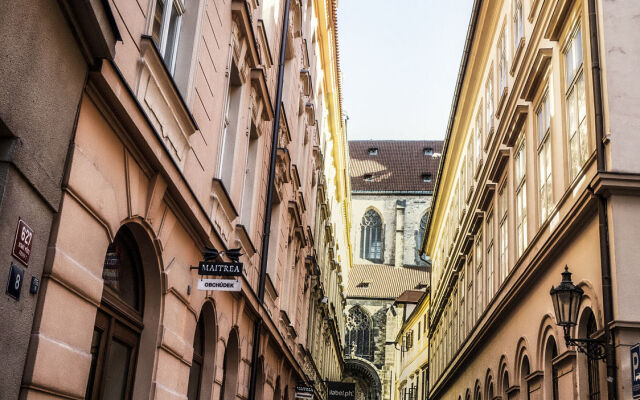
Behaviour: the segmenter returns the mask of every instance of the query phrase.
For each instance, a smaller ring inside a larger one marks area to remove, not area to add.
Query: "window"
[[[523,137],[522,143],[520,145],[514,158],[515,164],[516,198],[516,223],[517,255],[520,256],[523,252],[527,244],[527,220],[526,187],[526,156],[525,141]]]
[[[466,336],[465,321],[466,304],[465,306],[465,294],[466,290],[465,283],[465,277],[463,271],[460,276],[460,280],[459,285],[460,285],[459,292],[460,299],[459,308],[459,315],[458,313],[459,321],[459,340],[461,344]]]
[[[423,334],[426,334],[427,328],[427,316],[425,313],[423,316]]]
[[[416,265],[425,265],[425,262],[420,258],[422,242],[423,242],[427,223],[428,216],[427,212],[421,217],[419,225],[419,229],[416,233],[416,244],[415,261]]]
[[[487,128],[487,141],[493,131],[494,127],[493,121],[494,115],[493,83],[493,66],[491,66],[485,89],[485,105],[486,103],[485,112],[485,117]]]
[[[238,372],[241,359],[238,334],[236,329],[232,329],[228,338],[223,360],[223,367],[222,372],[223,374],[219,400],[231,400],[235,399],[237,394]]]
[[[567,118],[567,126],[569,138],[570,168],[570,178],[574,179],[588,158],[588,139],[586,121],[586,111],[585,88],[583,68],[582,35],[579,23],[570,38],[565,53],[566,80],[567,84],[566,98]]]
[[[467,278],[467,318],[466,316],[467,324],[467,334],[470,332],[473,325],[474,317],[474,297],[473,299],[474,291],[474,281],[473,258],[470,254],[467,259],[467,270],[466,274]]]
[[[430,173],[425,173],[424,175],[423,173],[421,177],[423,182],[427,183],[432,181],[432,174]]]
[[[368,182],[373,182],[373,175],[371,174],[365,174],[364,176],[364,180]]]
[[[538,147],[537,151],[538,163],[538,173],[539,177],[538,188],[540,216],[541,223],[546,220],[553,206],[552,189],[551,148],[550,99],[551,93],[547,88],[547,92],[544,96],[536,112],[536,122]]]
[[[429,147],[425,147],[423,150],[424,155],[428,156],[432,156],[433,154],[433,148]]]
[[[257,129],[252,122],[250,131],[249,140],[247,147],[247,155],[245,163],[244,183],[243,186],[241,209],[241,221],[249,233],[251,233],[253,222],[252,213],[255,207],[253,208],[255,187],[258,175],[258,167],[260,163],[258,159],[260,151],[260,140]]]
[[[379,214],[373,210],[368,210],[362,218],[361,229],[361,242],[360,257],[376,263],[380,263],[383,261],[382,238],[382,220]]]
[[[494,292],[494,235],[493,212],[489,211],[487,215],[486,224],[486,239],[487,243],[486,258],[487,282],[486,288],[487,296],[487,302],[491,300],[493,296]]]
[[[229,85],[226,97],[225,108],[223,123],[223,130],[221,139],[220,156],[219,158],[220,162],[218,169],[220,177],[228,190],[231,186],[232,179],[234,154],[236,146],[236,134],[238,130],[239,113],[242,88],[242,83],[238,69],[234,61],[232,61],[230,68],[231,73],[229,79]]]
[[[474,141],[475,139],[474,150],[474,155],[476,167],[476,170],[478,170],[482,162],[482,141],[483,135],[482,128],[483,130],[482,117],[482,103],[479,108],[476,116],[475,125],[475,134]]]
[[[476,272],[476,319],[479,319],[483,311],[483,284],[484,280],[483,269],[483,253],[484,251],[482,247],[483,244],[482,239],[483,241],[482,235],[478,235],[475,245]]]
[[[198,321],[194,336],[193,355],[192,365],[191,365],[188,383],[188,400],[197,400],[200,395],[200,390],[204,360],[204,342],[205,338],[204,327],[204,317],[201,315]]]
[[[373,355],[371,343],[371,337],[372,321],[369,315],[362,309],[356,306],[350,309],[347,317],[346,328],[346,338],[345,343],[346,349],[345,353],[348,355],[360,357],[372,361],[373,359]]]
[[[498,95],[501,99],[506,90],[507,86],[507,59],[505,37],[505,31],[503,30],[499,38],[498,43],[498,52],[497,56],[498,60],[498,80],[499,88]]]
[[[184,13],[184,6],[181,0],[158,0],[155,5],[154,16],[152,27],[152,37],[158,47],[166,65],[171,74],[175,72],[176,56],[178,46],[182,16]]]
[[[471,200],[470,199],[469,195],[473,188],[474,164],[473,155],[473,135],[471,134],[469,138],[467,143],[466,164],[467,167],[466,178],[467,199]]]
[[[500,219],[499,220],[499,238],[500,242],[499,255],[500,277],[500,284],[505,280],[508,273],[508,199],[507,201],[508,196],[506,188],[507,184],[506,179],[501,186],[498,195]]]
[[[514,0],[513,5],[513,33],[514,37],[513,43],[514,55],[519,47],[521,42],[524,37],[523,14],[523,7],[522,0]]]
[[[374,147],[368,149],[368,154],[371,156],[377,156],[379,151],[379,149]]]
[[[452,343],[454,348],[457,349],[459,346],[459,337],[458,333],[459,329],[458,301],[458,290],[454,287],[453,293],[451,297],[453,299],[452,304]]]
[[[589,400],[600,400],[600,386],[599,369],[598,360],[592,359],[587,359],[588,365]],[[589,318],[587,322],[586,331],[586,337],[591,338],[596,333],[597,329],[596,321],[594,315],[590,312]]]
[[[418,324],[417,333],[418,331],[418,340],[420,340],[421,336],[421,331],[422,333],[421,326],[421,321],[419,321]]]
[[[102,277],[104,284],[102,300],[97,312],[90,350],[91,358],[90,371],[86,391],[86,399],[111,398],[131,399],[139,345],[143,323],[142,317],[143,303],[143,282],[141,258],[134,236],[127,227],[122,227],[117,233],[113,243],[109,245],[104,260]]]

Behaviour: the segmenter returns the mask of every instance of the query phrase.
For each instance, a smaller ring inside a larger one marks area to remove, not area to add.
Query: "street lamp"
[[[565,265],[565,270],[562,274],[562,282],[557,286],[551,288],[550,292],[556,316],[557,324],[563,328],[564,332],[565,342],[567,346],[575,345],[579,351],[583,353],[590,359],[599,360],[603,360],[605,357],[606,344],[604,340],[588,338],[571,338],[570,333],[570,329],[577,324],[578,315],[581,298],[584,293],[582,289],[574,285],[571,279],[571,273]]]

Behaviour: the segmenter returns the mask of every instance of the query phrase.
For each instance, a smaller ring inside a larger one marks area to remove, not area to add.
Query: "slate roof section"
[[[396,267],[392,265],[376,264],[358,264],[353,266],[349,272],[348,284],[346,291],[346,297],[386,299],[390,299],[394,300],[407,290],[415,290],[426,287],[429,283],[429,274],[426,268],[409,266],[407,267]]]
[[[387,192],[426,192],[433,191],[434,185],[438,170],[443,145],[443,141],[376,140],[356,140],[349,142],[351,186],[353,191]],[[431,174],[431,182],[424,182],[423,178],[424,174]],[[433,149],[433,155],[425,155],[425,148]],[[370,154],[372,149],[377,149],[377,154]]]

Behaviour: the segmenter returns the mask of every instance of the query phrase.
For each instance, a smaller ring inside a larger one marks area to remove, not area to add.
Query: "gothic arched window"
[[[373,358],[371,340],[372,320],[368,314],[359,307],[354,307],[349,310],[346,327],[346,338],[345,342],[347,355],[353,355],[372,361]]]
[[[375,210],[369,209],[362,218],[361,229],[361,240],[360,257],[376,263],[382,263],[383,259],[382,220],[379,214]]]

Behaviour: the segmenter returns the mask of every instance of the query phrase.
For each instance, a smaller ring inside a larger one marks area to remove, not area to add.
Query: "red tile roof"
[[[443,145],[442,141],[376,140],[358,140],[349,142],[351,185],[352,190],[378,192],[384,191],[395,192],[421,192],[432,191],[437,173]],[[431,174],[431,181],[425,183],[422,175]],[[434,155],[425,155],[425,149],[432,148]],[[377,155],[370,154],[373,149],[377,149]]]

